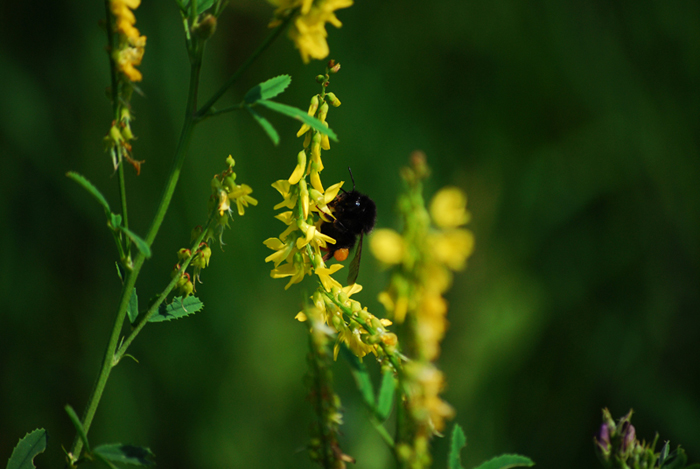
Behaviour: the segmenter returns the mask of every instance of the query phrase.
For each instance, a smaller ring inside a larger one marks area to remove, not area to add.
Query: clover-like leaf
[[[357,387],[364,401],[370,408],[374,408],[375,402],[374,392],[372,382],[368,372],[364,364],[358,359],[356,355],[349,350],[344,344],[341,348],[343,356],[350,365],[351,369],[351,373],[355,381]]]
[[[251,104],[257,101],[270,99],[280,94],[288,87],[291,82],[291,77],[288,75],[282,75],[270,79],[255,86],[247,92],[244,98],[245,103]]]
[[[513,454],[504,454],[496,457],[479,465],[476,469],[508,469],[518,467],[532,467],[535,463],[527,457]]]
[[[139,251],[147,258],[151,258],[151,252],[150,248],[144,239],[140,237],[133,232],[127,228],[123,226],[119,226],[119,230],[125,233],[131,240]]]
[[[448,457],[448,469],[462,469],[460,452],[466,445],[466,438],[460,425],[455,424],[453,428]]]
[[[324,123],[317,119],[308,115],[306,111],[291,106],[273,101],[265,100],[260,100],[255,102],[255,104],[260,105],[269,109],[300,121],[310,126],[316,130],[328,136],[332,140],[337,141],[337,136],[334,131],[325,125]]]
[[[135,287],[131,295],[127,309],[127,314],[131,323],[133,325],[137,318],[139,313],[138,308],[138,298]]]
[[[377,415],[381,421],[385,421],[388,417],[391,411],[395,395],[396,383],[392,372],[388,371],[382,375],[382,380],[377,401],[377,407],[376,411]]]
[[[45,429],[41,428],[28,433],[21,439],[15,447],[8,461],[7,469],[36,469],[32,460],[46,449],[48,439],[48,435]]]
[[[149,448],[117,443],[115,444],[104,444],[93,449],[93,454],[103,460],[142,466],[151,466],[155,464],[153,460],[154,455]]]
[[[176,296],[170,304],[161,304],[158,310],[159,311],[149,318],[149,322],[159,322],[168,321],[181,318],[195,313],[201,310],[204,305],[197,297],[191,296],[184,298]]]
[[[271,139],[274,145],[277,146],[280,140],[279,134],[269,121],[262,116],[250,107],[246,107],[247,110],[263,129]]]

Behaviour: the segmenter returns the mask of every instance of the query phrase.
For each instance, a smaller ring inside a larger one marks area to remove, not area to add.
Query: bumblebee
[[[324,261],[333,257],[338,261],[344,261],[348,256],[350,251],[355,245],[359,235],[359,242],[353,259],[350,265],[347,282],[350,285],[355,283],[359,272],[359,267],[362,251],[363,237],[373,229],[376,219],[376,206],[373,200],[366,195],[359,192],[355,189],[355,183],[350,168],[348,168],[353,182],[353,190],[349,192],[343,190],[329,205],[336,219],[329,221],[324,221],[319,228],[322,233],[335,239],[336,243],[327,245],[327,252],[324,256]]]

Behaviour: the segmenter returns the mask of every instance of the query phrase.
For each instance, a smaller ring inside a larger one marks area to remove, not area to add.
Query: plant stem
[[[194,125],[194,118],[201,65],[201,54],[192,61],[188,97],[184,122],[173,165],[163,192],[160,203],[145,239],[146,243],[151,246],[163,221],[176,186],[186,156]],[[118,309],[96,383],[89,398],[82,423],[86,435],[90,427],[110,373],[114,365],[114,357],[125,318],[128,304],[141,268],[145,260],[145,256],[140,251],[134,262],[132,270],[128,274],[123,287]],[[79,458],[83,443],[80,437],[76,436],[70,451],[72,464]]]
[[[287,17],[283,19],[281,23],[273,29],[263,42],[229,79],[196,113],[198,118],[204,117],[212,107],[223,95],[240,77],[247,69],[272,43],[287,25],[296,12],[292,11]]]
[[[179,179],[196,121],[207,112],[224,93],[277,37],[293,15],[289,15],[271,33],[219,91],[197,113],[197,95],[200,76],[203,47],[196,47],[189,50],[195,53],[190,55],[191,63],[190,81],[184,121],[174,159],[172,168],[165,185],[158,208],[145,238],[146,243],[151,246],[163,222]],[[122,291],[117,312],[98,376],[87,404],[82,420],[83,431],[87,435],[112,369],[118,362],[116,351],[131,295],[133,291],[141,268],[145,260],[145,256],[140,251],[134,260],[132,268],[128,273]],[[80,457],[84,442],[77,434],[71,447],[69,464],[73,467]],[[126,200],[123,173],[120,170],[120,196],[122,203],[123,216],[126,224]],[[106,0],[108,39],[111,51],[112,42],[111,23],[111,13],[109,7],[109,0]],[[117,95],[114,65],[110,59],[112,71],[113,96]],[[118,358],[122,357],[127,348],[122,346]],[[133,333],[128,344],[136,337]]]
[[[158,310],[160,306],[176,285],[180,275],[175,275],[153,303],[149,307],[147,312],[134,328],[127,338],[123,341],[119,348],[113,356],[113,366],[116,366],[125,354],[127,349],[149,320]],[[207,223],[206,227],[192,244],[190,256],[182,263],[178,274],[184,272],[197,254],[196,250],[204,239],[211,225],[215,220],[212,211],[212,215]]]

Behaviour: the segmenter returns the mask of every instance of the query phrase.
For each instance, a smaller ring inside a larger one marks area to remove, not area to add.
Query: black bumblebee
[[[336,244],[328,244],[327,248],[328,252],[324,256],[324,260],[328,260],[332,255],[338,262],[347,259],[349,252],[355,245],[359,234],[359,243],[354,257],[350,265],[347,282],[350,285],[355,283],[358,275],[362,249],[363,237],[373,229],[376,219],[376,206],[373,200],[367,196],[355,190],[355,183],[350,168],[348,168],[353,182],[353,190],[349,192],[343,191],[328,205],[334,212],[335,220],[322,222],[320,229],[322,233],[335,239]]]

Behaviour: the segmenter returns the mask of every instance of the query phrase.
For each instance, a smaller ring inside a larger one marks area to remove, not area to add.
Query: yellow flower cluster
[[[329,244],[335,244],[335,240],[319,231],[322,223],[333,218],[332,202],[339,192],[343,182],[335,184],[324,190],[320,176],[323,166],[320,151],[330,148],[327,136],[307,125],[303,125],[297,135],[304,136],[304,149],[297,154],[297,165],[288,179],[275,182],[272,186],[283,196],[283,201],[275,206],[275,210],[284,208],[288,209],[275,217],[288,226],[279,236],[265,240],[263,244],[275,251],[264,260],[275,264],[270,274],[274,278],[290,278],[284,289],[302,281],[306,275],[316,275],[320,285],[312,297],[314,309],[322,319],[325,328],[337,333],[337,339],[333,357],[337,357],[340,345],[344,342],[360,359],[369,353],[379,354],[381,350],[393,352],[397,345],[397,336],[385,329],[392,322],[376,318],[350,296],[362,290],[361,284],[343,286],[332,276],[344,266],[340,264],[326,265],[323,252]],[[308,113],[325,124],[329,105],[340,106],[340,100],[331,93],[325,93],[325,85],[324,92],[312,98]],[[307,316],[303,311],[295,317],[302,322],[307,320]],[[330,64],[328,71],[336,64]]]
[[[183,262],[188,259],[192,258],[190,265],[194,268],[193,279],[188,272],[180,272],[181,268],[179,263],[173,269],[173,276],[179,275],[177,286],[181,294],[188,297],[195,289],[195,282],[200,280],[200,272],[208,266],[212,251],[208,244],[210,240],[218,237],[219,243],[223,245],[222,236],[224,228],[228,226],[229,221],[232,217],[232,203],[237,206],[239,216],[244,216],[246,206],[258,204],[257,200],[250,196],[252,189],[247,184],[236,184],[236,174],[233,170],[235,163],[234,159],[229,155],[226,160],[227,168],[221,173],[214,176],[211,183],[211,193],[209,205],[210,215],[208,223],[204,231],[201,226],[194,228],[191,237],[193,242],[198,239],[204,239],[198,246],[193,255],[190,249],[183,248],[178,251],[179,262]]]
[[[447,304],[442,295],[452,285],[452,271],[462,270],[466,265],[466,261],[473,251],[474,243],[473,233],[460,226],[469,221],[470,214],[466,209],[466,195],[458,188],[448,187],[439,191],[431,201],[429,219],[423,207],[419,213],[407,214],[407,230],[404,236],[391,229],[378,229],[371,239],[370,246],[376,258],[384,264],[398,266],[398,270],[392,279],[392,284],[388,290],[380,294],[379,300],[392,314],[395,321],[401,324],[410,310],[415,314],[420,350],[424,359],[433,361],[439,354],[439,345],[446,327]],[[427,224],[427,220],[432,220],[434,229]]]
[[[305,275],[316,274],[327,293],[333,287],[341,288],[341,285],[330,276],[342,268],[340,264],[326,266],[322,250],[326,248],[328,243],[334,244],[335,240],[322,233],[319,228],[323,220],[332,218],[332,211],[329,205],[336,197],[344,182],[337,183],[324,190],[320,177],[323,166],[321,158],[321,150],[330,148],[327,136],[304,125],[299,131],[298,136],[305,136],[304,149],[298,153],[296,166],[288,180],[277,180],[272,186],[283,196],[283,201],[275,206],[275,210],[282,208],[291,209],[275,216],[288,226],[278,237],[267,239],[264,243],[267,247],[276,251],[264,260],[275,264],[271,274],[273,278],[291,277],[285,289],[302,281]],[[329,106],[323,97],[317,95],[312,98],[308,113],[325,123]],[[311,188],[307,183],[308,176]]]
[[[325,25],[328,22],[339,28],[343,25],[334,14],[335,10],[349,7],[353,4],[353,0],[268,0],[274,5],[278,7],[275,12],[275,18],[270,24],[271,28],[278,25],[283,17],[289,14],[296,14],[289,31],[289,35],[299,51],[304,62],[308,63],[310,58],[317,59],[323,59],[329,55]],[[292,13],[296,8],[297,12]]]
[[[132,82],[137,82],[142,80],[142,73],[134,67],[140,65],[145,51],[146,40],[146,36],[141,36],[137,28],[133,27],[136,21],[133,11],[140,5],[140,0],[110,0],[110,8],[111,12],[114,16],[114,30],[119,34],[119,39],[117,47],[113,50],[113,59],[121,73],[125,76]]]
[[[144,162],[134,159],[131,155],[132,147],[131,143],[135,138],[131,129],[131,122],[133,118],[128,106],[127,100],[120,100],[118,108],[119,121],[113,121],[108,134],[104,139],[106,151],[110,153],[114,169],[116,170],[124,158],[134,167],[138,175],[140,174],[141,166]]]
[[[370,240],[371,251],[379,261],[393,268],[390,284],[387,290],[380,294],[379,299],[397,323],[406,322],[410,343],[403,343],[413,356],[405,368],[405,384],[408,391],[407,407],[412,421],[412,442],[403,441],[396,454],[413,467],[428,467],[431,461],[426,447],[432,434],[443,430],[445,419],[453,417],[454,411],[440,396],[444,386],[444,375],[433,363],[440,353],[440,344],[446,329],[447,302],[442,295],[451,287],[453,272],[464,268],[474,246],[473,234],[462,227],[471,219],[466,207],[467,197],[460,189],[449,187],[440,190],[431,201],[429,211],[425,207],[422,194],[422,181],[429,173],[423,153],[415,153],[412,158],[412,166],[401,171],[406,187],[398,205],[403,217],[404,229],[402,234],[390,229],[378,229]]]
[[[211,183],[210,210],[213,210],[216,222],[210,232],[207,233],[207,240],[212,238],[218,235],[220,237],[223,231],[228,225],[232,212],[231,207],[233,203],[237,208],[238,215],[243,216],[245,212],[245,208],[251,205],[256,206],[258,201],[249,195],[252,193],[252,188],[246,184],[236,184],[236,173],[232,170],[235,165],[235,161],[230,154],[226,160],[228,168],[221,173],[214,176]]]
[[[361,291],[363,287],[356,283],[342,288],[334,288],[329,294],[318,290],[312,296],[314,311],[319,312],[322,323],[332,331],[337,332],[338,336],[334,349],[334,360],[337,357],[341,343],[345,343],[352,352],[360,358],[370,353],[379,354],[379,344],[384,345],[383,349],[391,354],[395,350],[399,340],[395,334],[385,329],[393,323],[389,320],[377,318],[357,301],[349,297]],[[303,322],[307,320],[307,315],[303,312],[299,312],[295,318]]]

